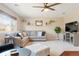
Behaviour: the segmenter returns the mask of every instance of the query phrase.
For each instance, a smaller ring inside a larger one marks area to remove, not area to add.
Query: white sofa
[[[28,36],[29,37],[33,40],[39,41],[37,40],[41,41],[45,41],[46,39],[46,32],[44,31],[26,31]]]

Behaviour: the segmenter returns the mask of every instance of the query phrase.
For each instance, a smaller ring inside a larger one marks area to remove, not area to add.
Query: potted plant
[[[61,33],[61,28],[60,27],[56,27],[54,30],[57,34],[58,40],[59,38],[59,33]]]

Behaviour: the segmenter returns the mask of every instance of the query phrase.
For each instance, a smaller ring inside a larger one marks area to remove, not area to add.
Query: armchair
[[[27,37],[23,37],[22,39],[19,37],[15,37],[15,43],[21,47],[25,47],[30,41],[31,40]]]

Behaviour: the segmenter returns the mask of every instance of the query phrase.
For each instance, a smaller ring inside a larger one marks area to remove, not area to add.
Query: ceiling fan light
[[[45,8],[44,11],[48,11],[48,8]]]

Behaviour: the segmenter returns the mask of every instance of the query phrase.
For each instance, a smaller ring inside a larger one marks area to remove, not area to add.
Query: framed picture
[[[43,21],[41,20],[36,20],[35,23],[36,26],[42,26],[43,25]]]

